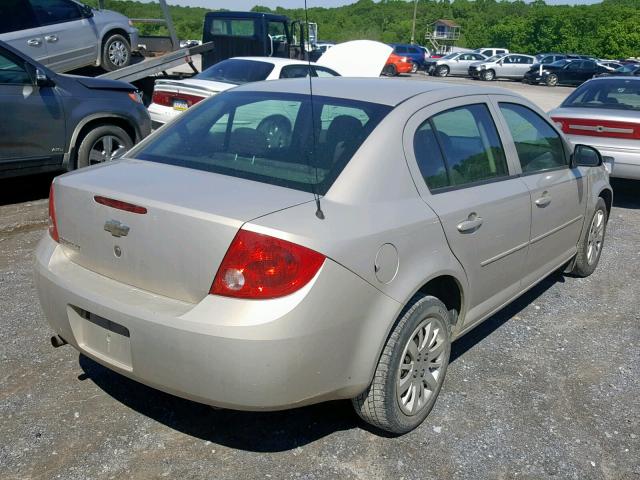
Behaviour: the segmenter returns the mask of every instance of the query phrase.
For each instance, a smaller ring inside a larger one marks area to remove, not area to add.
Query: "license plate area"
[[[108,363],[125,370],[132,371],[130,336],[129,330],[122,325],[77,307],[69,306],[68,312],[70,324],[75,338],[80,348],[90,354]]]
[[[184,111],[188,109],[189,107],[188,103],[186,100],[176,99],[173,102],[173,109],[179,111]]]

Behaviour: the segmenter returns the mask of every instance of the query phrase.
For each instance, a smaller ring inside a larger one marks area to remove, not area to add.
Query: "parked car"
[[[534,75],[533,83],[542,83],[548,86],[553,87],[559,85],[578,85],[600,74],[611,72],[614,70],[599,64],[593,60],[563,60],[544,66],[540,74],[540,70]]]
[[[472,53],[458,52],[449,54],[439,59],[429,60],[425,63],[425,69],[428,74],[443,77],[450,75],[468,75],[469,66],[473,63],[486,60],[486,57],[479,53]]]
[[[472,63],[469,67],[468,74],[474,78],[479,78],[486,81],[491,81],[500,78],[505,78],[518,80],[522,80],[527,72],[534,63],[535,59],[533,56],[517,54],[507,54],[500,56],[496,56],[481,62]]]
[[[600,74],[599,76],[640,76],[640,64],[627,64],[618,68],[612,72],[608,72]]]
[[[0,40],[3,41],[56,72],[64,72],[91,65],[100,66],[109,72],[130,65],[132,50],[138,50],[138,30],[132,27],[128,18],[118,13],[107,10],[95,9],[74,0],[1,0],[0,7]]]
[[[405,57],[409,59],[412,63],[413,68],[412,71],[413,73],[419,69],[424,69],[425,63],[427,56],[424,49],[417,45],[407,44],[391,44],[389,45],[394,48],[393,53],[401,57]]]
[[[68,170],[110,160],[122,154],[150,132],[150,119],[134,86],[123,82],[57,74],[15,49],[0,41],[0,96],[3,108],[0,114],[0,177],[9,177],[49,171]]]
[[[539,64],[544,64],[544,65],[553,63],[559,60],[562,60],[570,57],[566,54],[554,53],[542,53],[535,55],[536,62],[534,63]]]
[[[548,113],[573,143],[591,145],[598,149],[610,162],[613,177],[617,177],[640,180],[640,78],[631,76],[611,76],[590,80],[578,87],[559,107]]]
[[[598,151],[586,146],[571,147],[544,112],[513,92],[463,85],[356,78],[313,79],[313,102],[306,78],[246,84],[202,102],[131,150],[125,158],[101,167],[67,174],[54,179],[50,199],[51,226],[36,250],[35,277],[42,308],[55,334],[51,342],[57,347],[66,343],[111,370],[172,394],[221,407],[245,410],[281,409],[348,397],[363,420],[397,435],[419,426],[431,409],[443,384],[453,341],[562,266],[580,277],[590,275],[598,265],[613,195]],[[287,121],[278,145],[270,144],[260,125]]]
[[[286,78],[308,77],[310,69],[313,77],[330,76],[340,76],[337,72],[329,68],[312,63],[275,57],[238,57],[225,60],[208,68],[195,76],[184,80],[156,80],[151,103],[148,108],[154,128],[158,128],[181,113],[204,99],[241,84],[265,80],[272,80]]]
[[[416,71],[415,65],[410,58],[406,57],[402,57],[396,54],[392,53],[389,57],[382,71],[382,74],[388,76],[395,76],[401,74],[410,73]]]
[[[479,53],[483,55],[487,58],[493,57],[493,56],[506,54],[510,53],[508,49],[502,48],[483,47],[473,50],[473,53]]]

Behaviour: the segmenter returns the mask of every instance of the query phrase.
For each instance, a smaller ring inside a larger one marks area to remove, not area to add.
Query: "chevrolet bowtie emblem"
[[[120,237],[127,236],[129,232],[130,227],[116,220],[108,220],[104,225],[104,230],[110,233],[115,237]]]

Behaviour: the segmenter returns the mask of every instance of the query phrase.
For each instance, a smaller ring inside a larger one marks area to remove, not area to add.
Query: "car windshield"
[[[636,79],[627,79],[620,78],[616,79],[610,79],[587,82],[573,92],[562,104],[563,107],[579,107],[613,109],[640,111],[640,80]]]
[[[238,85],[241,84],[265,80],[275,67],[272,63],[245,59],[229,59],[218,63],[206,69],[192,78],[203,80],[211,80],[229,83]]]
[[[147,144],[130,152],[131,157],[226,175],[324,195],[361,145],[392,107],[372,103],[314,95],[312,104],[309,95],[267,92],[226,92],[201,103],[181,116]]]

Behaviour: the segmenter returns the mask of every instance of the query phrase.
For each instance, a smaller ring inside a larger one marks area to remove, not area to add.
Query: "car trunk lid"
[[[55,183],[55,204],[60,242],[69,260],[90,270],[128,285],[175,299],[195,303],[207,295],[216,272],[232,240],[244,222],[311,200],[308,193],[198,170],[137,160],[125,159],[61,176]]]

